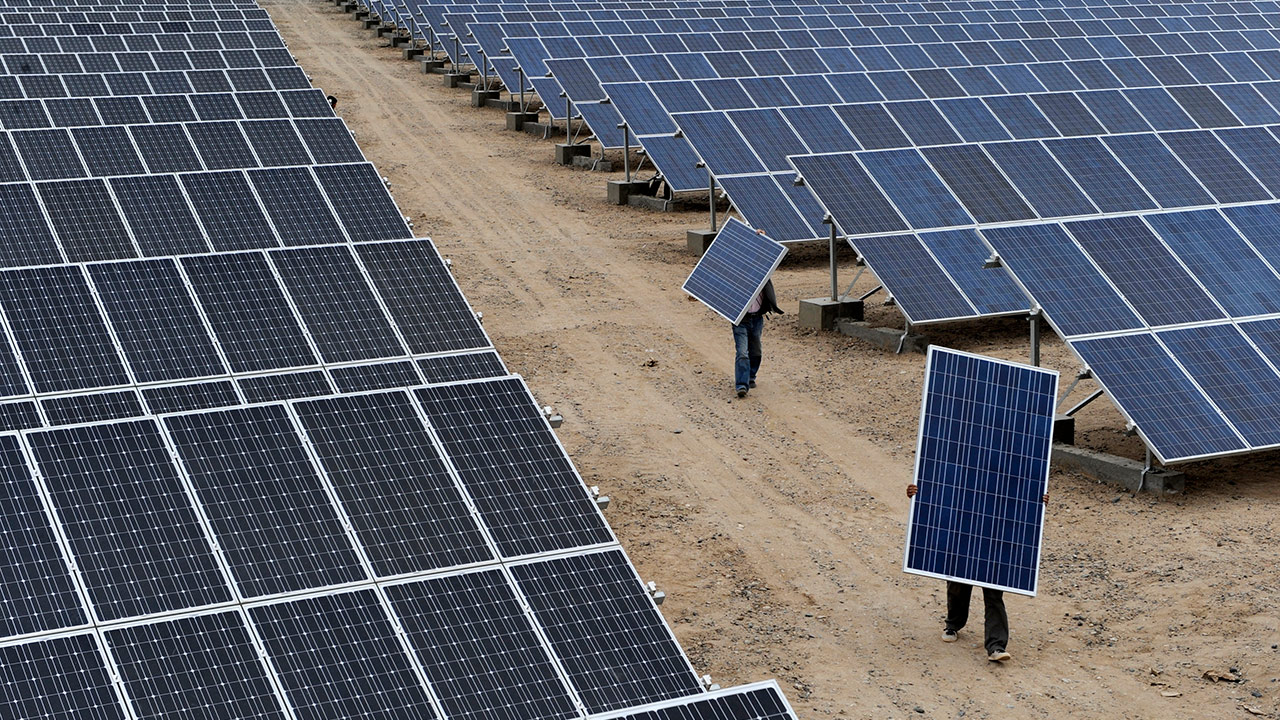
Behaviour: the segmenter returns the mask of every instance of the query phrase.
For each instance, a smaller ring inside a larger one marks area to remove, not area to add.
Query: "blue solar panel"
[[[1214,202],[1212,198],[1161,141],[1158,136],[1151,134],[1136,134],[1105,138],[1104,142],[1148,192],[1162,207],[1171,208],[1210,204]]]
[[[1044,218],[1094,214],[1099,211],[1080,190],[1039,142],[1018,142],[1014,143],[994,143],[985,146],[986,151],[1037,212]]]
[[[1096,138],[1073,138],[1045,141],[1045,145],[1057,158],[1063,166],[1104,213],[1131,211],[1155,208],[1155,204],[1142,189]]]
[[[979,146],[972,145],[925,148],[921,152],[968,210],[979,223],[1003,222],[1035,218],[1035,213],[1022,199]]]
[[[1062,335],[1070,336],[1140,328],[1142,323],[1116,291],[1096,269],[1059,225],[1042,225],[984,229],[981,233],[1001,257],[1002,261],[1027,288]]]
[[[914,149],[859,154],[859,159],[914,228],[923,229],[973,224],[972,220],[948,189]]]
[[[972,317],[977,313],[946,272],[929,254],[915,235],[895,235],[858,238],[850,242],[889,291],[909,322],[918,324]]]
[[[778,242],[790,242],[808,240],[825,236],[827,232],[809,222],[792,203],[787,194],[777,183],[782,176],[760,175],[721,177],[718,182],[732,200],[734,205],[753,226]],[[814,223],[820,222],[823,214],[819,209],[813,218]]]
[[[720,112],[679,114],[674,117],[685,136],[716,176],[738,174],[759,173],[765,171],[761,162],[731,123],[726,115]]]
[[[699,157],[686,138],[658,135],[643,138],[642,142],[645,152],[673,190],[677,192],[701,189],[709,185],[706,169],[698,168]]]
[[[808,152],[804,143],[781,117],[778,110],[771,108],[735,111],[726,114],[765,165],[766,169],[771,172],[789,171],[791,169],[786,156]]]
[[[1214,136],[1206,131],[1167,134],[1162,137],[1220,203],[1253,201],[1270,199],[1270,195]]]
[[[1252,447],[1259,447],[1280,444],[1280,375],[1234,325],[1226,324],[1187,328],[1157,333],[1157,337],[1169,348],[1173,355]]]
[[[784,246],[757,232],[735,218],[731,218],[720,230],[715,240],[707,250],[683,285],[683,290],[732,323],[740,322],[748,307],[788,252]]]
[[[790,161],[810,190],[832,216],[843,233],[850,235],[880,232],[904,231],[909,228],[863,169],[859,167],[853,154],[830,154],[824,155],[792,156]]]
[[[1035,596],[1037,587],[1044,512],[1042,498],[1047,489],[1058,372],[931,346],[928,357],[914,480],[919,489],[912,502],[904,562],[904,571]]]
[[[1072,347],[1093,371],[1095,376],[1122,411],[1134,422],[1158,458],[1164,462],[1243,450],[1246,446],[1218,410],[1214,408],[1151,334],[1141,333],[1072,342]]]
[[[836,115],[830,107],[796,107],[781,109],[782,114],[803,140],[810,153],[849,152],[862,149],[858,142]]]
[[[1242,317],[1280,312],[1280,277],[1259,257],[1215,209],[1188,212],[1147,216],[1146,220],[1158,234],[1231,316]]]
[[[920,234],[919,239],[945,269],[980,314],[996,314],[1029,310],[1030,300],[1005,269],[987,269],[982,266],[989,255],[988,248],[975,231],[965,229]]]
[[[1138,313],[1152,326],[1202,321],[1223,318],[1223,312],[1169,252],[1149,228],[1137,217],[1118,217],[1068,223],[1066,227]]]

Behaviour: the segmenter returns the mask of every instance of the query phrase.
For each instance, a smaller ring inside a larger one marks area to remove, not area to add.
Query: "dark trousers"
[[[754,316],[745,316],[739,324],[733,326],[736,353],[735,364],[735,387],[744,388],[756,377],[762,358],[761,340],[764,323],[763,314]]]
[[[1007,649],[1009,634],[1007,614],[1001,591],[983,588],[985,619],[985,647],[988,654],[997,649]],[[947,614],[945,627],[950,630],[957,631],[965,626],[968,618],[971,597],[973,586],[963,583],[947,581]]]

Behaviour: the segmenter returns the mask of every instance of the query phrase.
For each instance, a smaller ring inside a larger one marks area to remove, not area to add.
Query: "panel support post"
[[[828,224],[830,229],[829,240],[829,254],[831,293],[830,298],[832,302],[839,302],[837,255],[837,228],[833,218],[829,214],[824,219],[824,223]]]
[[[1040,366],[1040,336],[1041,314],[1040,309],[1036,308],[1031,311],[1028,319],[1030,326],[1030,364],[1034,366]]]
[[[629,158],[630,152],[630,142],[629,127],[627,123],[618,123],[617,127],[621,129],[623,133],[623,153],[625,180],[629,185],[632,181],[631,167]]]
[[[709,168],[707,168],[709,183],[709,197],[710,219],[710,229],[713,235],[717,232],[716,201],[715,193],[716,185],[715,177]]]

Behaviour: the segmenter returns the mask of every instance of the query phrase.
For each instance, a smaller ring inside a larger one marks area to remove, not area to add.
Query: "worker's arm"
[[[907,497],[910,498],[914,497],[918,491],[918,486],[913,483],[907,485],[906,490]]]

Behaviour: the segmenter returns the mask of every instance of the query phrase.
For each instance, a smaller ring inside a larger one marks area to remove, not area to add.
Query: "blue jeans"
[[[741,323],[733,326],[733,332],[736,350],[735,371],[735,388],[747,388],[750,381],[755,379],[761,363],[762,357],[761,339],[764,323],[763,315],[752,317],[744,317]]]

